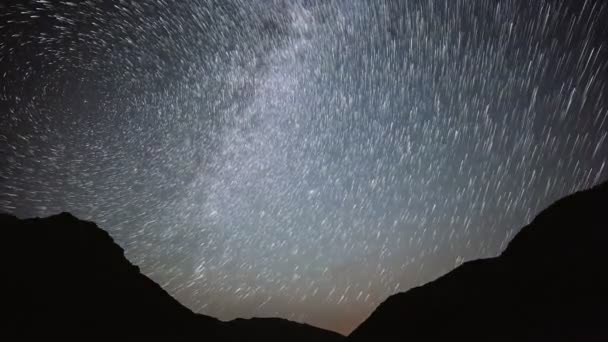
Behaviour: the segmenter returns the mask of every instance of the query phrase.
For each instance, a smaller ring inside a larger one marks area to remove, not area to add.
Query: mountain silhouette
[[[390,297],[375,310],[367,320],[348,336],[348,341],[490,341],[608,341],[608,182],[590,189],[573,194],[556,202],[543,211],[516,235],[500,256],[468,262],[430,283]]]
[[[133,265],[125,258],[123,249],[114,243],[109,234],[91,222],[83,221],[66,212],[52,217],[21,220],[13,216],[0,213],[0,226],[2,230],[2,266],[5,288],[2,292],[2,309],[9,321],[0,334],[25,337],[44,336],[80,337],[86,340],[95,337],[149,336],[184,337],[188,336],[207,341],[339,341],[345,339],[342,335],[310,326],[281,319],[242,319],[226,322],[195,313],[183,306],[149,278],[141,274],[138,267]]]
[[[492,341],[608,341],[608,182],[591,189],[573,194],[556,202],[542,212],[517,234],[500,256],[468,262],[430,283],[390,297],[345,340],[350,341],[437,341],[441,340]],[[344,341],[344,336],[307,325],[274,318],[238,319],[226,322],[195,313],[180,304],[124,257],[124,252],[107,233],[91,222],[79,220],[67,212],[49,217],[22,220],[10,215],[0,214],[2,231],[3,309],[9,322],[0,334],[12,336],[112,337],[137,336],[193,337],[210,341]]]

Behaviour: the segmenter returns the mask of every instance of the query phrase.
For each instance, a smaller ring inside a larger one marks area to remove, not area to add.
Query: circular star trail
[[[26,217],[44,216],[67,211],[106,228],[141,270],[192,310],[224,319],[257,316],[278,316],[348,333],[388,296],[429,281],[467,260],[499,254],[518,229],[552,201],[568,193],[596,184],[608,176],[608,6],[602,1],[505,0],[399,1],[65,1],[41,0],[0,4],[0,210]]]

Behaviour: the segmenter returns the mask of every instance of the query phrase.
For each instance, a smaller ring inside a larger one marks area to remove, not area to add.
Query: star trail
[[[66,210],[107,230],[145,274],[194,311],[224,319],[278,316],[348,333],[390,295],[427,282],[470,259],[497,255],[524,224],[555,199],[608,178],[608,4],[602,1],[503,0],[303,1],[138,1],[116,0],[62,1],[40,0],[0,3],[0,210],[23,217],[46,216]]]

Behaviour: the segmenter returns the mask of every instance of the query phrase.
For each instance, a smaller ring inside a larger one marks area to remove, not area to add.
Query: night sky
[[[301,1],[212,1],[41,0],[0,2],[0,210],[23,217],[46,216],[66,210],[107,230],[125,250],[128,258],[191,310],[223,319],[273,315],[348,333],[390,295],[427,282],[469,259],[498,255],[515,233],[551,202],[571,192],[594,185],[608,177],[608,3],[604,1],[505,0]]]

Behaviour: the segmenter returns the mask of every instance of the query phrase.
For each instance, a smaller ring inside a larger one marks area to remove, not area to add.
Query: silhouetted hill
[[[518,233],[499,257],[468,262],[436,280],[420,287],[390,297],[363,323],[348,337],[347,341],[436,341],[440,340],[467,341],[608,341],[608,182],[591,189],[571,195],[556,202],[541,213]]]
[[[407,340],[416,341],[456,340],[517,341],[608,341],[608,182],[592,189],[574,194],[558,201],[542,212],[518,233],[499,257],[468,262],[442,277],[423,286],[390,297],[348,337],[349,341]],[[344,338],[332,332],[280,319],[257,319],[223,322],[211,317],[195,314],[180,304],[130,263],[108,234],[93,223],[79,220],[66,212],[49,218],[20,220],[10,215],[0,215],[3,273],[2,308],[9,321],[1,334],[29,336],[78,336],[86,339],[102,336],[187,336],[210,341],[338,341]]]
[[[284,341],[335,341],[344,340],[342,335],[305,325],[280,319],[258,319],[223,322],[211,317],[195,314],[175,300],[158,285],[139,272],[139,268],[133,265],[125,258],[122,248],[115,244],[108,234],[93,223],[80,220],[69,214],[63,213],[49,218],[20,220],[13,216],[0,214],[0,225],[2,233],[2,270],[3,274],[2,309],[9,321],[0,334],[31,336],[78,336],[85,340],[100,336],[121,337],[127,335],[152,336],[189,336],[205,341]]]

